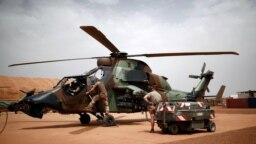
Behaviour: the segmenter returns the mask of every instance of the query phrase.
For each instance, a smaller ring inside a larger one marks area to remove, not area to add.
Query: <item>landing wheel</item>
[[[86,113],[82,114],[80,114],[80,118],[79,119],[82,125],[83,124],[89,124],[91,119],[90,120],[90,116]]]
[[[168,126],[168,130],[170,134],[174,134],[174,135],[178,133],[179,131],[179,126],[175,123],[173,123]]]
[[[114,117],[111,115],[105,115],[103,119],[103,122],[105,126],[115,126],[116,124]]]
[[[216,128],[216,124],[212,121],[209,121],[207,125],[207,131],[210,132],[215,132]]]

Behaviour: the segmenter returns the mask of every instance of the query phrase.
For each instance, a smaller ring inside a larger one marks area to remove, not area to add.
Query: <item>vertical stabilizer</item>
[[[217,94],[216,95],[216,101],[217,103],[221,103],[222,101],[223,94],[225,90],[226,85],[225,87],[225,85],[221,85],[221,86]]]

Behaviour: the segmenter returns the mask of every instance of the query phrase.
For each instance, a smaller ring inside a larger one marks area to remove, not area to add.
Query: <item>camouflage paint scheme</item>
[[[16,102],[3,106],[10,111],[21,111],[33,117],[42,118],[44,113],[46,113],[50,110],[67,114],[71,113],[79,114],[81,123],[86,124],[90,123],[90,117],[88,113],[92,114],[99,118],[97,113],[101,113],[103,117],[104,105],[101,100],[96,102],[95,108],[94,112],[90,112],[84,110],[91,100],[91,97],[99,91],[97,90],[89,95],[85,94],[99,78],[104,84],[108,92],[108,96],[110,112],[115,113],[123,113],[121,112],[129,113],[146,111],[146,104],[143,99],[144,95],[149,91],[148,86],[154,86],[164,99],[174,102],[178,101],[182,102],[187,101],[193,102],[198,101],[202,101],[206,90],[210,81],[213,77],[213,72],[209,71],[198,76],[193,76],[201,79],[201,80],[197,87],[190,92],[185,92],[172,89],[168,83],[166,77],[154,74],[149,66],[145,62],[138,60],[130,59],[127,57],[135,57],[140,56],[151,57],[174,56],[203,55],[209,55],[230,54],[239,55],[235,52],[192,52],[170,53],[156,53],[150,54],[128,55],[127,53],[121,52],[106,38],[104,34],[92,26],[81,26],[80,28],[90,35],[112,52],[109,57],[103,57],[81,58],[56,60],[35,62],[24,63],[9,65],[13,66],[33,64],[54,62],[89,59],[97,59],[97,67],[84,74],[75,76],[67,76],[58,82],[56,86],[51,90],[38,93],[32,92],[27,93],[23,98]],[[106,121],[109,122],[112,118],[111,118]]]
[[[98,61],[98,66],[84,75],[64,77],[52,90],[43,92],[25,97],[17,103],[15,107],[9,109],[12,110],[20,110],[34,117],[42,118],[45,109],[51,109],[63,113],[80,113],[87,112],[82,109],[87,106],[91,100],[90,97],[85,94],[87,90],[91,87],[94,82],[89,79],[95,77],[95,73],[101,69],[103,75],[100,80],[104,82],[107,90],[108,90],[110,112],[118,112],[116,113],[125,112],[140,112],[146,110],[146,105],[142,98],[148,91],[148,86],[155,86],[160,93],[170,101],[186,101],[191,100],[195,101],[199,94],[203,93],[209,82],[212,77],[202,79],[195,92],[198,95],[192,96],[192,92],[184,92],[172,89],[168,83],[165,77],[153,74],[149,66],[144,62],[137,60],[122,58],[115,59],[113,58],[104,58],[104,60],[100,59]],[[73,82],[78,82],[77,87],[80,87],[80,91],[74,94],[68,92],[72,86]],[[96,105],[96,112],[105,112],[100,100]],[[20,106],[25,104],[27,106]]]

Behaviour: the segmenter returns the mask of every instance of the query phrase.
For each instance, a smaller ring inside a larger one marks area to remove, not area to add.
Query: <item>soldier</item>
[[[160,94],[153,88],[155,87],[148,87],[150,88],[150,92],[144,96],[144,100],[149,104],[148,106],[148,110],[150,114],[151,120],[150,119],[151,124],[151,128],[150,133],[154,133],[154,128],[155,114],[156,110],[155,112],[156,107],[159,102],[162,102],[162,98]]]
[[[90,103],[85,109],[87,111],[93,112],[92,111],[92,109],[96,102],[97,101],[101,99],[104,101],[105,105],[105,114],[107,115],[109,114],[109,110],[108,101],[107,91],[105,87],[104,83],[102,83],[98,78],[97,81],[93,86],[87,93],[86,91],[86,95],[87,95],[93,91],[97,88],[100,91],[95,95],[94,95]]]

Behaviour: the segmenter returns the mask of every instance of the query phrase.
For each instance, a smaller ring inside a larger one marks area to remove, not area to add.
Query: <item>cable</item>
[[[6,127],[8,119],[8,112],[6,110],[5,114],[6,112],[6,116],[4,124],[1,130],[0,129],[0,134],[2,134],[2,133]],[[0,117],[3,115],[1,113],[3,112],[0,112]]]

